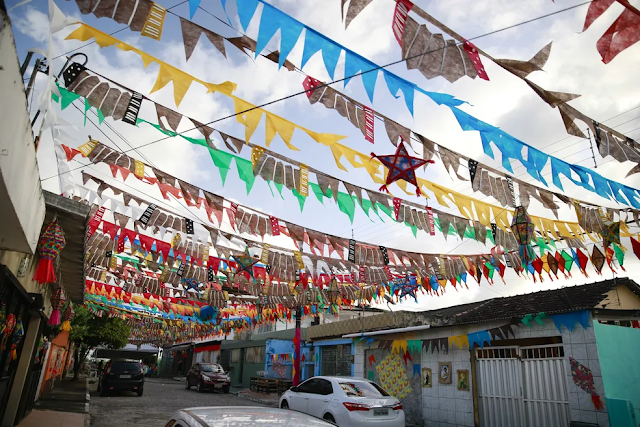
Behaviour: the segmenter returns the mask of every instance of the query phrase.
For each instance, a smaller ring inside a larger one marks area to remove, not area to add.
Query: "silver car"
[[[175,412],[165,427],[266,427],[270,426],[285,427],[324,427],[333,425],[305,414],[280,409],[261,407],[242,406],[240,407],[203,407],[183,409]]]

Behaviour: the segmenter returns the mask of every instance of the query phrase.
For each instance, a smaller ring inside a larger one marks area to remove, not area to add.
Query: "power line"
[[[342,78],[334,80],[328,83],[323,83],[311,90],[316,90],[362,75],[372,72],[376,72],[388,67],[416,58],[445,49],[443,48],[434,49],[429,51],[386,64],[366,71],[361,71],[350,76],[346,76]],[[592,0],[575,5],[519,23],[483,34],[469,39],[469,41],[478,39],[504,31],[542,19],[574,9],[590,3]],[[309,92],[309,90],[304,90],[293,94],[255,106],[246,110],[229,115],[203,124],[203,126],[206,126],[235,117],[239,115],[277,103]],[[155,144],[171,137],[167,136],[138,146],[140,148]],[[194,127],[175,134],[181,135],[187,132],[198,129],[198,127]],[[134,150],[127,150],[122,153],[126,153]],[[189,0],[186,0],[180,4],[184,3]]]
[[[53,58],[53,60],[55,60],[65,56],[73,52],[96,43],[95,38],[94,41],[92,41],[76,48],[70,50],[64,53]],[[126,25],[126,26],[119,29],[109,34],[109,36],[112,36],[130,27],[130,25]],[[185,0],[181,2],[165,10],[169,11],[183,4],[188,2],[190,0]]]

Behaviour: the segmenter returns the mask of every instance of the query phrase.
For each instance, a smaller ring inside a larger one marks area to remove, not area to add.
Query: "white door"
[[[564,368],[564,352],[561,344],[524,347],[511,346],[505,347],[491,347],[476,350],[477,370],[477,382],[480,406],[481,426],[492,427],[532,427],[537,426],[566,427],[570,424],[568,394]]]
[[[524,410],[523,403],[521,370],[518,349],[515,345],[507,347],[490,347],[476,350],[477,380],[478,393],[480,406],[480,424],[485,427],[523,427],[523,416]]]
[[[545,345],[520,348],[522,362],[525,417],[527,426],[535,426],[563,427],[570,425],[570,414],[564,360],[564,353],[562,345],[557,344]]]

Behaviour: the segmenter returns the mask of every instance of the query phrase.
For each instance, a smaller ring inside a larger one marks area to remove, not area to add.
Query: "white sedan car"
[[[375,383],[361,378],[319,376],[314,377],[287,391],[280,397],[280,408],[298,411],[320,418],[335,424],[340,427],[380,426],[389,427],[405,427],[405,415],[401,404],[398,399],[389,395],[382,387]]]

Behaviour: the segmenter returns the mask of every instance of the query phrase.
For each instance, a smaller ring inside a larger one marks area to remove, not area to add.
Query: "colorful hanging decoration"
[[[61,330],[66,331],[71,331],[72,328],[70,323],[73,319],[75,316],[75,311],[73,307],[73,304],[70,300],[69,303],[63,314],[63,319],[62,317],[63,322],[61,328]]]
[[[7,340],[11,335],[16,324],[16,319],[15,314],[11,313],[6,317],[6,321],[2,323],[3,328],[2,333],[2,339],[0,343],[0,351],[6,349]],[[3,309],[4,311],[4,306]]]
[[[605,262],[605,256],[602,252],[598,247],[597,245],[594,245],[591,257],[591,261],[598,274],[602,274],[602,270]]]
[[[434,163],[434,160],[426,160],[409,156],[403,142],[399,142],[395,155],[378,156],[371,152],[371,158],[376,158],[381,161],[388,170],[387,178],[385,184],[378,190],[389,193],[387,186],[395,181],[402,180],[406,181],[416,186],[416,195],[421,197],[421,192],[418,184],[416,178],[415,170],[420,167],[428,163]]]
[[[17,359],[17,349],[21,342],[25,334],[24,329],[23,323],[20,317],[16,320],[16,325],[12,335],[11,342],[11,350],[8,356],[8,362],[12,361]]]
[[[53,309],[48,321],[48,325],[55,326],[59,325],[61,321],[61,310],[64,305],[66,301],[66,293],[62,287],[58,287],[50,299],[51,305]]]
[[[535,254],[531,245],[531,242],[534,236],[534,225],[525,207],[523,206],[519,206],[515,209],[511,225],[511,229],[516,240],[520,246],[520,256],[525,264],[527,264],[534,259]]]
[[[601,232],[603,238],[603,242],[605,251],[613,243],[620,244],[620,221],[613,221],[605,214],[601,214],[601,218],[604,225]]]
[[[624,10],[596,43],[596,47],[602,58],[603,63],[607,64],[611,61],[621,52],[634,44],[640,40],[640,11],[630,4],[628,0],[617,0],[626,8]],[[586,31],[594,21],[598,19],[616,1],[612,0],[597,0],[590,4],[582,31]]]
[[[42,285],[49,283],[53,283],[57,280],[54,269],[53,261],[64,247],[66,243],[64,233],[62,229],[58,223],[57,219],[53,219],[49,224],[43,233],[41,234],[37,249],[40,257],[36,270],[32,279]]]
[[[248,246],[247,246],[242,256],[237,256],[233,255],[234,260],[238,263],[235,273],[236,275],[244,273],[248,280],[250,278],[255,282],[255,279],[253,270],[253,266],[257,264],[258,260],[255,259],[250,255]]]
[[[569,357],[570,361],[572,375],[575,385],[591,395],[591,399],[596,410],[603,409],[603,405],[600,397],[596,391],[592,371],[587,367],[583,365],[571,357]]]

